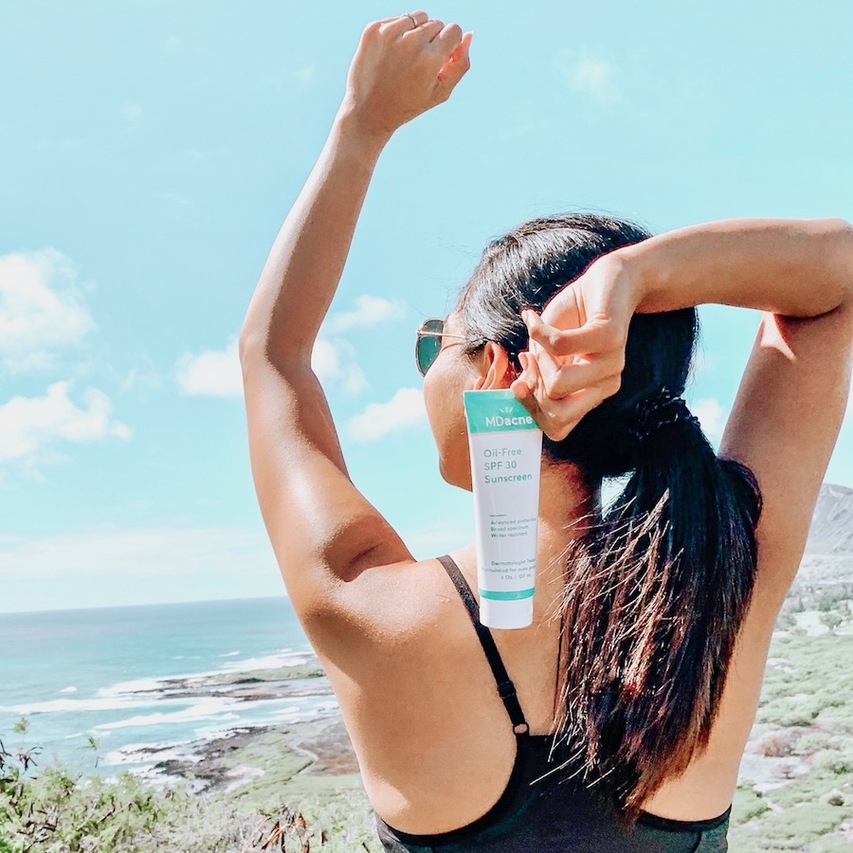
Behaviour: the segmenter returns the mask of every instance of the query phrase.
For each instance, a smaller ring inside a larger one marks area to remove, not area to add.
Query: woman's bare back
[[[419,642],[388,656],[369,681],[355,685],[345,673],[327,666],[359,761],[366,790],[378,814],[394,828],[417,834],[440,833],[466,825],[487,812],[505,789],[515,759],[516,741],[506,710],[496,690],[494,678],[466,610],[444,569],[434,559],[419,563],[421,602],[436,601],[429,629],[419,633]],[[754,716],[772,624],[768,629],[763,618],[749,614],[741,635],[747,642],[739,645],[708,750],[683,776],[665,785],[644,807],[647,812],[678,820],[705,820],[722,814],[731,802],[741,756]],[[553,730],[558,658],[559,620],[518,631],[491,631],[533,735],[549,733]],[[474,591],[476,576],[473,547],[451,553]]]

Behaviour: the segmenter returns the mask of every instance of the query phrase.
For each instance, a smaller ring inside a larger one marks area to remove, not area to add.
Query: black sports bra
[[[599,794],[554,772],[557,763],[552,758],[553,735],[531,735],[512,682],[508,675],[489,629],[480,623],[478,605],[468,584],[455,562],[447,555],[438,558],[448,573],[466,606],[497,683],[497,688],[513,725],[517,747],[515,761],[508,784],[498,800],[485,814],[463,827],[439,834],[417,835],[396,830],[374,813],[377,833],[385,851],[396,853],[458,853],[487,850],[491,853],[548,853],[552,851],[570,851],[574,853],[719,853],[728,849],[726,838],[731,807],[716,818],[703,821],[683,821],[667,819],[643,812],[634,826],[626,827],[619,819],[612,805]]]

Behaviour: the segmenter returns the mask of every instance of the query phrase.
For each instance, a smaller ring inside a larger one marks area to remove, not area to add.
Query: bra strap
[[[497,685],[497,689],[513,724],[513,729],[516,735],[526,735],[530,731],[519,702],[514,685],[509,677],[491,633],[487,626],[482,625],[479,619],[479,607],[469,585],[454,560],[448,554],[437,558],[444,567],[457,589],[466,607],[490,666]]]

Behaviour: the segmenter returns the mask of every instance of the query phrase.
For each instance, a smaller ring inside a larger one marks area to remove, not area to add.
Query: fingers
[[[438,19],[431,19],[425,10],[417,10],[410,13],[378,20],[368,25],[368,29],[375,29],[379,32],[401,37],[407,40],[414,39],[423,40],[434,47],[444,63],[469,65],[468,49],[474,32],[463,34],[460,26],[456,23],[446,24]],[[444,77],[452,88],[467,68],[455,67],[452,72],[443,68],[438,77]]]
[[[610,341],[608,331],[604,325],[591,322],[577,329],[561,330],[545,323],[534,311],[528,309],[522,312],[522,317],[527,327],[530,338],[547,350],[557,356],[594,353],[606,348]]]
[[[569,397],[551,404],[548,410],[543,413],[543,431],[551,440],[560,441],[567,437],[587,413],[596,407],[605,397],[598,385],[590,388],[585,388]]]
[[[421,37],[428,42],[432,42],[444,28],[444,22],[440,20],[429,20],[421,25],[415,30],[411,30],[411,37]],[[410,38],[404,33],[405,38]]]
[[[551,402],[547,409],[543,409],[535,397],[530,398],[530,401],[522,401],[547,437],[554,441],[562,441],[576,428],[578,424],[588,413],[602,402],[603,396],[597,388],[587,388],[580,391],[571,397],[557,402]],[[528,405],[531,400],[533,405]]]
[[[455,62],[464,62],[466,65],[466,71],[470,66],[470,59],[469,52],[470,46],[473,36],[473,31],[469,31],[464,33],[458,45],[452,51],[450,57],[450,61]]]
[[[610,357],[597,361],[564,364],[537,345],[531,343],[531,351],[518,354],[523,370],[510,387],[516,397],[532,415],[545,434],[553,440],[558,441],[566,437],[586,414],[603,401],[617,392],[621,386],[621,370],[616,370],[614,358]]]
[[[511,383],[510,388],[520,402],[531,397],[532,393],[531,387],[525,379],[525,375],[528,370],[528,354],[522,351],[518,356],[522,369],[522,371],[516,379]]]
[[[447,50],[447,58],[438,73],[437,85],[441,99],[447,99],[459,81],[470,68],[469,48],[474,33],[470,31],[461,36],[461,29],[455,24],[449,27],[445,27],[433,41],[432,44],[439,44],[443,50]]]
[[[373,22],[367,26],[362,37],[363,52],[373,51],[374,60],[372,69],[377,82],[404,76],[405,82],[392,104],[387,97],[382,99],[386,112],[396,110],[399,114],[395,121],[385,123],[397,127],[424,111],[448,99],[454,88],[470,67],[469,50],[473,32],[463,33],[459,24],[430,19],[425,11],[417,10],[410,13]],[[362,89],[370,88],[369,83],[375,82],[375,88],[380,88],[380,83],[369,80],[362,84]]]
[[[442,20],[429,18],[428,13],[422,10],[418,10],[411,13],[379,20],[368,25],[368,29],[374,28],[381,33],[388,33],[406,40],[419,40],[433,46],[444,64],[459,65],[451,72],[442,67],[438,77],[446,80],[446,84],[452,88],[470,64],[468,52],[473,32],[463,34],[460,26],[455,23],[445,24]],[[417,26],[413,25],[412,18],[417,22]]]
[[[450,23],[443,27],[434,40],[435,47],[440,47],[448,55],[460,44],[463,34],[461,27],[456,23]]]
[[[427,12],[423,10],[417,10],[409,13],[396,16],[391,18],[383,19],[379,22],[381,32],[390,32],[396,35],[401,35],[407,31],[415,31],[429,20],[429,16]],[[413,18],[417,24],[417,29],[412,20]]]
[[[560,442],[573,430],[584,416],[608,396],[604,387],[598,385],[583,388],[569,396],[558,400],[551,399],[545,392],[541,374],[538,369],[537,360],[528,354],[521,354],[527,357],[522,359],[524,373],[511,384],[511,389],[549,439]]]
[[[567,396],[608,377],[602,374],[602,365],[596,362],[577,362],[562,364],[544,352],[537,362],[545,392],[549,398],[556,400]]]

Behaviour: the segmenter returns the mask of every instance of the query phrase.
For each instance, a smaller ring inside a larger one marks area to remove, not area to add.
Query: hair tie
[[[700,426],[698,418],[690,412],[684,398],[663,387],[653,395],[642,398],[634,404],[631,415],[630,429],[638,443],[642,443],[653,433],[664,426],[680,422],[689,423]]]

